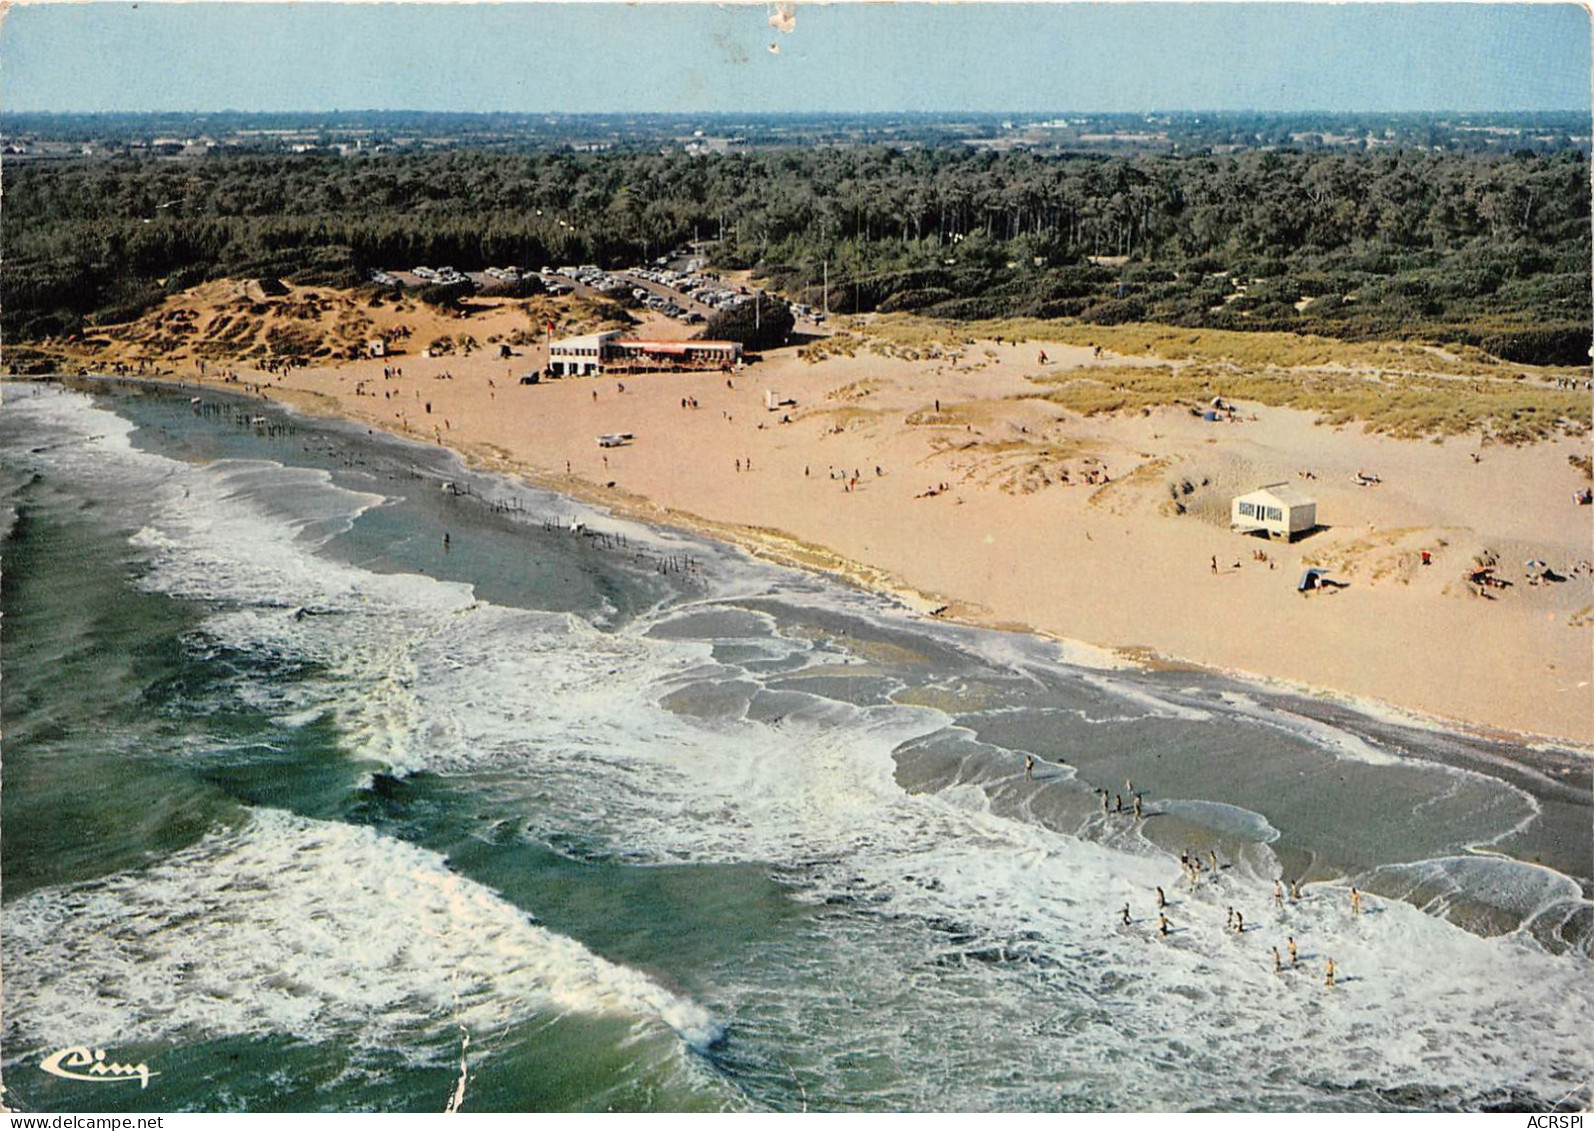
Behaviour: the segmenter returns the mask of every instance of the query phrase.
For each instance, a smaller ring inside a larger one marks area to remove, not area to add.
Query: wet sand
[[[1316,424],[1309,413],[1235,401],[1236,421],[1207,422],[1181,407],[1128,416],[1080,417],[1044,400],[1030,376],[1144,362],[1057,343],[972,343],[954,357],[837,356],[814,363],[785,348],[736,373],[664,373],[518,384],[518,375],[542,366],[541,346],[522,346],[508,359],[489,346],[467,356],[370,358],[272,376],[236,365],[242,383],[267,382],[270,399],[450,446],[474,462],[646,519],[683,525],[740,543],[755,553],[893,592],[923,614],[1044,633],[1140,662],[1196,664],[1500,733],[1594,746],[1590,651],[1594,596],[1589,511],[1570,502],[1584,480],[1568,457],[1586,455],[1586,442],[1565,438],[1522,447],[1402,440]],[[1230,497],[1281,480],[1315,497],[1320,529],[1290,544],[1232,533],[1227,523]],[[470,320],[478,341],[525,328],[526,317],[510,305]],[[1301,595],[1295,584],[1305,566],[1327,567],[1345,587]],[[1486,554],[1510,586],[1481,592],[1466,578]],[[1525,562],[1545,560],[1567,581],[1531,584]],[[624,447],[599,448],[598,435],[632,432]],[[661,322],[637,333],[682,335],[684,328]],[[416,325],[412,343],[426,342],[436,327]],[[195,365],[178,361],[177,376],[192,383]],[[795,403],[766,409],[767,390]],[[1361,470],[1379,475],[1377,486],[1357,485]]]

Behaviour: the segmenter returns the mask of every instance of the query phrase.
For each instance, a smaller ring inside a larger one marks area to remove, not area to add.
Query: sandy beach
[[[262,383],[270,399],[450,446],[476,463],[647,519],[697,528],[761,554],[894,592],[921,614],[1041,632],[1133,662],[1199,665],[1368,701],[1482,729],[1594,746],[1589,633],[1594,626],[1589,509],[1575,505],[1588,441],[1563,437],[1527,445],[1400,439],[1315,422],[1316,414],[1228,398],[1234,419],[1204,420],[1185,404],[1120,415],[1079,416],[1046,399],[1043,377],[1161,361],[1043,340],[959,342],[956,349],[862,351],[815,361],[789,346],[738,372],[616,376],[519,384],[518,375],[542,367],[543,349],[525,311],[508,302],[459,321],[412,306],[361,311],[357,334],[377,334],[402,321],[410,331],[403,353],[268,373],[192,343],[109,345],[81,359],[90,372],[143,356],[187,384],[199,380],[197,357],[209,356],[204,383],[236,390]],[[1230,532],[1231,497],[1283,480],[1315,497],[1320,529],[1289,544]],[[452,329],[482,342],[467,355],[420,356],[423,344]],[[1342,587],[1301,594],[1296,579],[1307,566],[1325,567]],[[1482,563],[1510,585],[1484,588],[1468,580]],[[622,431],[635,437],[622,447],[599,448],[596,437]],[[196,302],[221,303],[227,284],[213,284]],[[685,333],[662,320],[638,333]],[[1562,581],[1538,579],[1545,562]],[[514,340],[508,359],[491,343]]]

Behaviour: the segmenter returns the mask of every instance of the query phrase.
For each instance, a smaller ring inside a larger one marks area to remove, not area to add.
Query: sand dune
[[[320,291],[312,328],[334,344],[313,366],[270,378],[255,368],[236,320],[261,303],[217,283],[214,292],[181,296],[192,332],[108,337],[88,365],[144,357],[191,382],[200,356],[246,383],[266,382],[270,397],[452,445],[483,464],[654,519],[696,526],[765,554],[898,591],[913,607],[988,625],[1019,626],[1164,662],[1187,662],[1284,681],[1488,728],[1594,745],[1591,645],[1594,611],[1590,509],[1571,501],[1588,479],[1571,460],[1588,455],[1587,439],[1557,438],[1525,446],[1403,440],[1314,423],[1314,413],[1236,401],[1236,422],[1206,422],[1181,405],[1122,415],[1081,416],[1061,409],[1031,377],[1159,362],[1055,342],[960,342],[953,348],[862,350],[812,361],[790,347],[736,374],[666,374],[518,384],[517,375],[541,366],[544,311],[508,301],[459,320],[413,306],[374,308]],[[1233,494],[1284,479],[1315,496],[1323,529],[1290,545],[1230,533],[1227,507]],[[1305,565],[1328,567],[1345,588],[1301,596],[1295,580]],[[475,340],[469,355],[419,357],[419,350],[442,335]],[[366,338],[383,334],[404,354],[349,361]],[[1466,579],[1485,560],[1511,586],[1481,591]],[[557,307],[564,331],[594,325],[595,311]],[[1543,559],[1567,581],[1531,582],[1524,562]],[[600,450],[597,435],[625,431],[637,437],[629,446]],[[766,389],[797,402],[773,412],[763,407]],[[1381,476],[1377,487],[1355,484],[1362,470]],[[270,327],[256,326],[247,343],[264,343]]]

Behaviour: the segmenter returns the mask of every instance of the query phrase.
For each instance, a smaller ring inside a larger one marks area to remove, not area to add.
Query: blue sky
[[[0,108],[13,111],[398,109],[541,112],[1215,110],[1494,110],[1587,109],[1590,104],[1590,22],[1575,4],[1356,3],[858,4],[796,5],[793,31],[771,28],[772,4],[491,3],[140,3],[25,3],[9,9],[0,28]]]

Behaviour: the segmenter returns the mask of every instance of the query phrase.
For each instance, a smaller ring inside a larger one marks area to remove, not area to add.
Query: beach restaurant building
[[[1281,482],[1263,486],[1249,493],[1233,498],[1231,505],[1231,528],[1244,533],[1265,532],[1270,537],[1282,537],[1289,540],[1298,534],[1312,530],[1316,524],[1316,502],[1288,483]]]
[[[548,367],[554,376],[586,376],[609,372],[626,373],[656,371],[727,369],[741,360],[742,344],[734,341],[699,340],[636,340],[620,338],[617,330],[554,341],[550,344]]]

